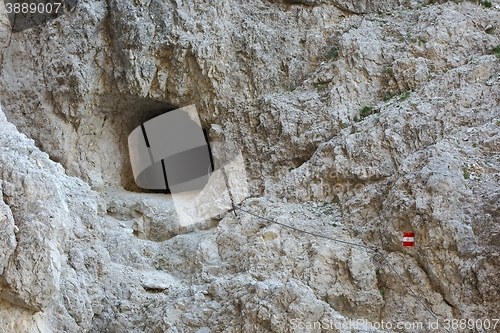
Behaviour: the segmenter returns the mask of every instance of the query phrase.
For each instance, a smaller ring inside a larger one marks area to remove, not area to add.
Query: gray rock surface
[[[106,254],[100,240],[100,216],[104,213],[100,198],[81,179],[67,177],[61,165],[50,160],[47,154],[36,148],[33,141],[17,131],[14,125],[8,123],[4,115],[0,112],[0,173],[2,180],[2,243],[2,268],[1,284],[2,312],[0,317],[1,329],[5,331],[47,332],[61,330],[78,332],[90,329],[93,315],[98,308],[94,305],[102,299],[102,288],[98,282],[107,273]],[[4,329],[13,326],[14,330]]]
[[[339,323],[360,319],[375,322],[427,322],[433,318],[412,296],[390,268],[372,251],[299,233],[240,212],[226,212],[195,225],[181,227],[170,195],[143,193],[134,185],[126,147],[128,133],[142,122],[175,107],[195,103],[211,142],[243,150],[252,196],[242,203],[243,209],[318,234],[379,248],[394,268],[440,319],[491,319],[500,317],[500,60],[492,51],[499,43],[500,1],[494,0],[491,6],[469,2],[425,3],[421,1],[257,1],[252,3],[183,1],[80,1],[73,11],[42,26],[11,34],[3,5],[0,10],[0,193],[0,332],[348,332],[351,328],[294,328],[294,324]],[[415,231],[416,247],[403,249],[400,240],[404,231]]]

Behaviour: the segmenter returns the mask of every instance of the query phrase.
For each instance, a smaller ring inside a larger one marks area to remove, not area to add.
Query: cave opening
[[[102,120],[103,124],[108,118],[109,127],[101,138],[95,138],[96,141],[103,145],[110,145],[112,153],[107,156],[103,153],[101,157],[103,178],[107,179],[105,186],[118,186],[123,188],[128,191],[140,193],[158,193],[155,191],[144,189],[136,185],[133,175],[128,146],[128,137],[133,130],[142,124],[160,115],[179,108],[178,106],[167,101],[163,101],[145,97],[126,95],[114,96],[106,95],[100,95],[96,104],[97,114]]]
[[[207,130],[202,128],[195,105],[181,108],[170,103],[159,103],[154,101],[144,100],[138,103],[128,103],[127,112],[118,112],[117,114],[126,115],[127,121],[122,123],[122,132],[120,146],[127,145],[127,150],[119,149],[126,153],[123,158],[122,178],[126,190],[136,192],[169,194],[173,192],[171,185],[174,185],[174,191],[189,191],[200,187],[202,183],[194,185],[196,179],[200,177],[204,178],[203,187],[208,180],[209,175],[214,169],[214,161],[211,149]]]

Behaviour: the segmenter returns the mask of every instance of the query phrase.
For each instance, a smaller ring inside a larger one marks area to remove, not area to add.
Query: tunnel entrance
[[[135,128],[128,137],[129,155],[136,185],[141,188],[163,193],[179,193],[203,189],[208,182],[209,175],[214,171],[213,160],[206,133],[201,127],[201,123],[195,105],[184,107],[166,112],[143,123]]]
[[[112,186],[116,182],[127,191],[147,193],[169,193],[165,190],[159,191],[141,188],[137,185],[134,179],[133,174],[128,146],[128,138],[131,132],[142,124],[170,111],[178,109],[177,105],[168,102],[155,100],[151,98],[127,95],[99,95],[96,105],[96,114],[102,123],[103,131],[100,138],[95,138],[99,145],[108,146],[108,150],[103,147],[100,151],[104,151],[100,157],[101,167],[101,171],[104,179],[112,179],[111,183],[104,186]]]

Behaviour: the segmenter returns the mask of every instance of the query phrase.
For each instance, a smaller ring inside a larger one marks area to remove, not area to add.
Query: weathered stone
[[[500,170],[499,152],[500,124],[500,63],[492,48],[500,43],[498,2],[489,7],[469,2],[426,4],[421,1],[370,1],[310,0],[239,3],[219,1],[80,1],[74,10],[42,26],[10,34],[4,6],[0,6],[0,94],[6,117],[0,112],[0,332],[291,332],[296,324],[341,323],[349,320],[427,322],[432,318],[393,271],[392,266],[440,319],[499,318]],[[380,248],[391,267],[371,250],[305,234],[238,211],[225,213],[188,227],[179,225],[171,195],[143,193],[134,185],[127,150],[127,135],[139,124],[170,109],[195,103],[216,154],[232,156],[241,150],[252,195],[241,204],[244,209],[286,225],[342,241]],[[414,248],[401,247],[401,238],[404,231],[415,232]]]

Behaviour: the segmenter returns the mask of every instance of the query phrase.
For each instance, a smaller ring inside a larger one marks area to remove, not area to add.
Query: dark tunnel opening
[[[151,154],[151,149],[149,146],[148,137],[145,132],[144,124],[149,123],[157,123],[165,117],[158,117],[178,109],[181,107],[168,103],[160,103],[144,99],[139,103],[128,103],[127,111],[128,119],[123,137],[122,147],[126,146],[126,161],[123,161],[122,176],[122,180],[125,180],[124,188],[129,191],[145,193],[153,193],[170,194],[171,192],[169,185],[171,181],[165,167],[165,163],[172,162],[170,157],[169,159],[158,161],[158,172],[162,170],[162,179],[164,179],[165,189],[158,189],[146,188],[140,185],[139,179],[134,179],[129,148],[128,136],[139,127]],[[198,127],[201,131],[197,133],[199,139],[203,140],[207,148],[209,161],[211,168],[210,172],[214,171],[214,160],[211,149],[207,130],[200,127]],[[200,169],[202,166],[197,166],[198,158],[196,153],[190,163],[184,165],[186,169]],[[167,140],[161,143],[162,147],[168,145],[168,142],[172,143],[172,140]],[[184,154],[176,154],[180,157]],[[206,156],[207,152],[201,154]]]

